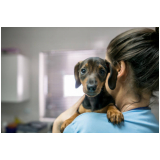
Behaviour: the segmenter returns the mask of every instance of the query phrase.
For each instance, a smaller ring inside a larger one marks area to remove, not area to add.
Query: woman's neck
[[[116,96],[115,99],[115,103],[117,107],[118,107],[121,112],[125,112],[130,110],[133,109],[141,107],[145,107],[149,105],[151,96],[150,94],[143,94],[141,97],[135,94],[132,93],[134,92],[129,92],[129,89],[128,91],[120,90]]]

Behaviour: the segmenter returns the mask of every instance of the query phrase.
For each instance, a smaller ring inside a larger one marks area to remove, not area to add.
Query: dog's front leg
[[[124,120],[124,117],[122,113],[113,105],[109,105],[107,109],[107,118],[113,123],[117,123],[117,124]]]
[[[79,112],[76,113],[68,119],[64,121],[62,125],[61,126],[61,130],[60,130],[62,134],[64,130],[77,116],[81,115],[78,113]]]
[[[73,120],[78,116],[83,113],[87,112],[91,112],[91,110],[89,109],[85,109],[82,104],[81,104],[78,109],[76,113],[75,114],[65,121],[63,123],[61,126],[61,133],[63,133],[64,129],[71,123],[72,123]]]

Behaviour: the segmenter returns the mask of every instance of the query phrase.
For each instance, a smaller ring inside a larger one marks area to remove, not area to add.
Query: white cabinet
[[[29,62],[27,58],[25,56],[18,54],[13,55],[9,54],[2,54],[1,59],[1,102],[21,102],[26,100],[29,99]]]

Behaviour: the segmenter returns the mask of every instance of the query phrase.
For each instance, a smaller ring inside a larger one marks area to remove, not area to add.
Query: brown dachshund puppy
[[[80,62],[78,62],[74,69],[74,74],[76,82],[76,83],[75,87],[78,88],[82,83],[83,89],[84,94],[85,92],[85,98],[81,105],[79,107],[76,113],[71,117],[65,121],[64,122],[61,126],[61,132],[63,132],[66,127],[79,115],[86,112],[88,112],[107,113],[107,116],[110,121],[117,124],[124,120],[123,114],[115,107],[113,98],[109,95],[105,88],[105,81],[108,73],[110,72],[110,75],[108,81],[108,86],[113,90],[116,86],[117,76],[117,72],[107,61],[102,59],[98,57],[92,57]]]

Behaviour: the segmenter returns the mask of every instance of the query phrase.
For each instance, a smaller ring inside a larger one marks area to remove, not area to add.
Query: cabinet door
[[[17,54],[18,55],[2,55],[1,58],[1,101],[4,102],[20,102],[28,99],[29,97],[29,80],[28,67],[29,67],[27,58],[21,55]]]

